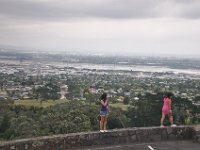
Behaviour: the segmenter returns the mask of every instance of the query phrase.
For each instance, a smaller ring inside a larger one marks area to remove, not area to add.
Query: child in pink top
[[[166,116],[170,117],[169,118],[169,121],[172,127],[173,125],[173,120],[171,107],[172,101],[171,96],[172,98],[172,94],[170,93],[168,93],[166,97],[164,99],[164,103],[162,109],[162,114],[161,123],[161,127],[163,127],[163,123]]]

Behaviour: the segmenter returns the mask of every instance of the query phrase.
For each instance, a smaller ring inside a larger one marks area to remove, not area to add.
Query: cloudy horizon
[[[0,0],[0,48],[14,48],[31,50],[58,51],[71,51],[83,53],[119,54],[125,54],[129,55],[136,53],[156,55],[168,54],[181,55],[200,55],[200,1],[198,0],[135,0]]]

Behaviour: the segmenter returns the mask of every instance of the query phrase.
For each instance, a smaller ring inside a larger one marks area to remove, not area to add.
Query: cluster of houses
[[[85,80],[86,81],[90,81],[90,85],[88,85],[88,92],[94,94],[98,94],[103,92],[107,92],[110,97],[117,97],[118,102],[123,102],[124,97],[130,97],[134,100],[139,100],[137,94],[145,95],[145,93],[150,93],[155,94],[156,90],[165,91],[172,91],[175,95],[183,98],[187,98],[192,101],[198,95],[198,91],[195,90],[195,88],[200,82],[197,80],[194,81],[187,76],[182,74],[177,75],[173,73],[158,73],[146,72],[120,71],[100,70],[92,69],[68,66],[57,65],[31,62],[25,62],[21,63],[0,63],[1,70],[0,71],[1,78],[4,78],[5,80],[1,86],[0,93],[0,97],[6,97],[11,96],[12,100],[25,99],[31,99],[31,93],[33,89],[44,85],[46,82],[36,82],[41,81],[41,77],[50,76],[55,76],[59,78],[59,83],[60,89],[61,99],[65,99],[66,94],[70,92],[68,90],[69,86],[65,82],[67,79],[74,80],[75,85],[79,80],[79,84],[86,84]],[[24,85],[20,83],[17,79],[23,80],[27,80],[31,77],[35,81],[33,85]],[[191,80],[194,84],[194,89],[187,88],[187,80]],[[84,90],[80,88],[79,97],[73,97],[79,99],[85,99],[83,95]],[[183,84],[185,89],[181,92],[177,84]],[[112,87],[117,84],[121,86]],[[194,104],[199,105],[195,102]],[[108,86],[108,88],[104,87]]]

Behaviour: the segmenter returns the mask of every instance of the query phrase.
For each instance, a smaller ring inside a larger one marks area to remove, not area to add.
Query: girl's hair
[[[100,100],[104,100],[104,102],[107,98],[107,93],[103,93],[100,98]]]
[[[166,94],[166,98],[171,98],[173,95],[173,93],[170,93],[170,92]]]

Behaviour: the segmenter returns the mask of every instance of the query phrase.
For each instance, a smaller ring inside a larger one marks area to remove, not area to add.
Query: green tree
[[[2,122],[0,126],[0,133],[1,133],[5,132],[8,128],[9,130],[10,124],[10,118],[7,114],[3,116],[3,118]]]
[[[55,83],[50,82],[46,84],[45,85],[40,87],[36,89],[33,89],[33,93],[36,99],[37,98],[47,99],[51,99],[55,100],[60,98],[60,93],[59,95],[60,90],[60,87]]]
[[[159,93],[155,95],[147,93],[148,94],[144,97],[140,97],[140,100],[134,103],[133,102],[134,106],[129,108],[127,114],[128,118],[132,119],[131,120],[131,125],[134,126],[140,127],[141,126],[152,126],[159,125],[160,123],[161,112],[162,106],[163,97],[163,93]]]

